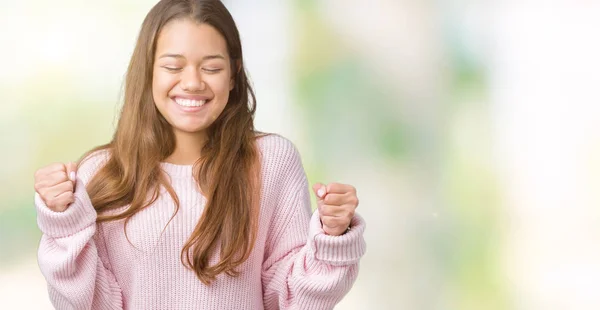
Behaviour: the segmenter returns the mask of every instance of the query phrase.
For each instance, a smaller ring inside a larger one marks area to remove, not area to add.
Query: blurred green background
[[[595,33],[600,26],[600,5],[592,2],[566,2],[549,5],[539,0],[525,3],[495,1],[323,0],[272,0],[224,1],[236,20],[242,37],[246,63],[258,97],[257,129],[288,136],[299,148],[310,182],[336,181],[356,185],[361,202],[358,212],[367,219],[367,250],[356,285],[336,309],[599,309],[600,295],[593,288],[600,284],[600,193],[600,96],[596,90],[600,82],[600,41]],[[157,1],[1,1],[0,6],[0,105],[0,160],[0,277],[0,309],[52,309],[35,259],[39,237],[33,204],[33,172],[49,163],[77,160],[85,151],[110,140],[118,111],[124,73],[143,17]]]

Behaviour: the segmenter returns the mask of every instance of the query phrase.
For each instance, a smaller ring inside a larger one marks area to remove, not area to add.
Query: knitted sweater
[[[124,220],[96,224],[97,214],[84,187],[94,174],[108,159],[108,151],[98,151],[78,168],[74,203],[64,212],[54,212],[47,207],[36,192],[35,198],[38,225],[43,234],[39,245],[38,258],[40,268],[47,281],[50,299],[57,309],[292,309],[332,309],[350,289],[357,276],[359,260],[365,252],[363,233],[366,224],[358,214],[353,218],[350,231],[340,236],[324,235],[317,210],[311,214],[307,179],[297,150],[291,142],[277,135],[261,137],[257,142],[261,153],[262,181],[258,235],[251,255],[238,269],[241,273],[236,278],[221,273],[211,285],[205,285],[180,260],[182,248],[202,214],[206,200],[198,190],[192,175],[192,166],[161,163],[161,168],[169,175],[180,202],[180,210],[165,229],[175,209],[173,201],[164,188],[157,202],[133,216],[127,225],[128,242],[123,229]],[[218,254],[214,254],[211,263],[218,262]]]

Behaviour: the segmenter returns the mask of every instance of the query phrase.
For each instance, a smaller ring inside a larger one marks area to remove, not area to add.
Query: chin
[[[196,134],[205,132],[208,127],[209,126],[174,126],[174,127],[177,131],[189,134]]]

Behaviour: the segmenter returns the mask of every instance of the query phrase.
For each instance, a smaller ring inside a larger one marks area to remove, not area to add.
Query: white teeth
[[[207,100],[196,100],[180,98],[176,98],[175,101],[177,104],[182,106],[189,107],[199,107],[204,105],[206,101]]]

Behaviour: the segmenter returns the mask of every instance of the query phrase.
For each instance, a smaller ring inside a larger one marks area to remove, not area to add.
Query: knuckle
[[[320,203],[318,205],[317,203],[317,208],[320,213],[322,213],[324,209],[324,205]]]
[[[36,182],[40,182],[46,180],[44,179],[48,178],[48,173],[46,171],[38,170],[34,175],[34,179]]]
[[[48,191],[48,190],[47,186],[43,183],[36,183],[38,184],[34,185],[35,190],[42,196],[46,196]]]
[[[64,165],[61,163],[53,163],[46,167],[53,170],[57,170],[62,169],[60,168]]]
[[[324,212],[329,215],[333,214],[334,212],[335,214],[335,210],[336,210],[334,206],[329,205],[325,205],[324,208]]]
[[[40,196],[44,201],[48,201],[50,198],[47,193],[47,189],[42,187],[43,188],[41,188],[37,191]]]

